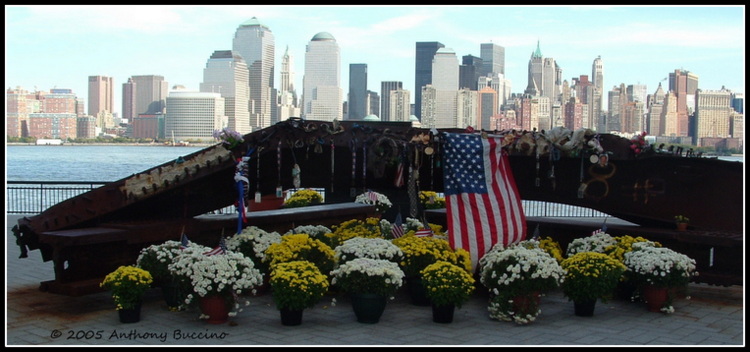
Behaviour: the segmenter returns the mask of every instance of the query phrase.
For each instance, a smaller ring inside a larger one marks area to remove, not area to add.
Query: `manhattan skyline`
[[[349,64],[362,63],[367,65],[368,77],[367,89],[379,93],[382,81],[401,81],[405,89],[414,90],[415,46],[417,42],[437,41],[454,50],[459,58],[468,55],[480,57],[480,43],[492,43],[505,47],[505,73],[512,85],[511,93],[522,93],[527,84],[529,58],[538,44],[544,56],[553,58],[561,66],[563,79],[571,83],[573,76],[590,75],[593,60],[600,56],[604,64],[604,91],[620,85],[644,84],[651,95],[660,83],[665,90],[669,82],[662,80],[677,68],[698,74],[700,90],[718,90],[723,87],[744,94],[744,6],[362,6],[160,6],[150,5],[94,6],[66,5],[6,6],[6,88],[48,91],[53,88],[67,88],[88,101],[87,77],[100,75],[114,78],[114,112],[122,116],[122,84],[135,75],[163,75],[170,88],[176,84],[197,92],[207,61],[215,50],[232,50],[232,39],[239,25],[253,17],[268,27],[275,37],[275,87],[279,88],[281,59],[287,47],[294,60],[295,90],[302,95],[306,45],[316,33],[327,32],[334,36],[341,49],[341,88],[347,101]]]

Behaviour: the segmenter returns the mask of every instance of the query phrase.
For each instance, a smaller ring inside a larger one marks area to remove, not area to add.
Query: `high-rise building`
[[[367,109],[367,64],[361,63],[350,64],[349,75],[348,113],[348,119],[355,120],[360,120],[369,115]]]
[[[590,116],[592,128],[601,131],[605,131],[606,127],[604,123],[604,119],[601,117],[603,104],[604,90],[604,71],[603,62],[600,56],[593,60],[591,77],[594,88],[593,97],[589,103],[590,107]]]
[[[407,90],[400,89],[391,90],[389,100],[389,114],[391,118],[389,121],[406,122],[410,121],[410,92]]]
[[[421,122],[422,88],[427,85],[432,83],[432,63],[434,55],[440,48],[444,48],[444,44],[437,42],[416,42],[415,69],[415,87],[414,91],[415,99],[414,111],[415,115]]]
[[[480,46],[480,55],[482,62],[482,68],[480,72],[480,76],[487,76],[493,73],[505,74],[505,48],[499,45],[492,43],[482,43]]]
[[[531,55],[528,65],[528,83],[524,93],[531,96],[537,96],[542,95],[544,69],[543,71],[544,59],[540,49],[539,41],[538,40],[536,50]]]
[[[731,137],[730,131],[731,117],[734,110],[731,106],[731,92],[725,89],[719,90],[708,90],[704,91],[699,89],[697,92],[697,100],[695,116],[696,126],[694,141],[694,145],[703,146],[702,139],[707,137],[710,138],[727,138]]]
[[[164,114],[166,106],[166,99],[168,92],[168,85],[163,76],[157,75],[140,75],[129,78],[127,83],[123,83],[123,114],[122,118],[132,121],[132,119],[140,114]]]
[[[455,122],[453,123],[453,127],[460,128],[465,128],[468,126],[473,126],[476,124],[479,107],[478,105],[479,99],[477,90],[472,90],[465,88],[456,91],[456,105]]]
[[[165,133],[167,138],[173,138],[177,141],[182,140],[197,140],[205,142],[214,142],[213,132],[227,127],[228,119],[224,112],[225,102],[223,97],[218,93],[206,92],[172,91],[166,99]]]
[[[391,104],[390,100],[391,96],[391,92],[403,89],[403,85],[401,81],[382,81],[381,84],[381,94],[380,115],[381,121],[398,121],[397,117],[392,114],[391,109]]]
[[[218,93],[224,98],[225,106],[225,113],[228,118],[227,127],[242,134],[246,134],[252,131],[250,124],[250,114],[248,105],[250,100],[249,73],[244,59],[237,53],[230,50],[217,50],[209,57],[203,72],[203,80],[200,84],[200,92],[207,92]]]
[[[660,82],[654,94],[649,96],[647,100],[647,110],[646,125],[648,134],[654,136],[662,136],[661,123],[661,117],[664,106],[665,93]]]
[[[88,76],[88,115],[97,116],[102,112],[114,113],[114,91],[113,78],[105,76]]]
[[[341,68],[340,59],[340,49],[336,40],[330,33],[320,32],[313,36],[306,48],[305,61],[305,71],[303,79],[303,107],[302,114],[305,119],[325,121],[342,120],[342,89],[340,85]]]
[[[459,88],[459,64],[458,59],[454,50],[449,48],[440,48],[435,54],[433,58],[432,71],[432,84],[435,89],[446,91],[457,91]]]
[[[268,127],[272,124],[272,100],[274,106],[276,97],[273,91],[274,81],[275,39],[269,27],[259,22],[255,16],[241,24],[236,30],[231,50],[240,54],[245,61],[249,71],[250,100],[249,107],[251,128],[256,129]]]
[[[481,75],[482,63],[482,59],[471,55],[466,55],[462,57],[462,62],[459,68],[459,88],[467,88],[471,90],[478,90],[478,86],[479,78]]]
[[[669,90],[674,92],[677,100],[677,136],[688,136],[688,118],[695,108],[694,104],[689,104],[690,101],[694,102],[696,92],[698,88],[698,76],[686,70],[677,69],[673,72],[669,73]]]
[[[491,86],[486,86],[478,91],[478,103],[477,120],[469,125],[486,130],[493,130],[492,118],[497,114],[498,110],[497,103],[498,105],[497,93]]]
[[[278,102],[277,115],[276,121],[284,121],[292,117],[301,117],[297,94],[294,86],[295,76],[293,60],[293,55],[289,52],[288,45],[282,58],[280,74],[281,79],[281,83]]]
[[[10,88],[6,91],[6,134],[10,137],[29,137],[29,114],[40,111],[39,105],[40,101],[35,98],[34,94],[20,87],[14,89]]]

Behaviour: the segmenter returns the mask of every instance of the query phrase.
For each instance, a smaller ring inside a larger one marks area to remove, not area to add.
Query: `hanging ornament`
[[[350,197],[356,197],[357,194],[356,189],[356,171],[357,171],[356,167],[357,151],[356,152],[357,145],[357,141],[355,137],[350,140],[350,148],[352,155],[352,163],[351,178]]]
[[[276,196],[277,198],[281,198],[283,194],[282,190],[281,179],[281,165],[282,161],[281,146],[281,140],[279,140],[277,147],[277,178],[278,178],[276,190]]]
[[[260,153],[259,153],[256,159],[256,189],[255,196],[254,198],[256,203],[260,203],[261,202],[260,181]]]
[[[295,189],[299,189],[301,184],[301,176],[300,178],[301,171],[299,165],[295,163],[292,169],[292,173],[293,183]]]

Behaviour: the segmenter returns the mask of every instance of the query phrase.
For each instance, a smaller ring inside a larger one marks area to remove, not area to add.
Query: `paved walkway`
[[[305,310],[301,326],[281,326],[280,316],[269,294],[250,298],[251,305],[226,324],[212,325],[198,319],[199,311],[170,312],[156,288],[145,296],[140,323],[121,324],[108,293],[95,294],[82,297],[69,297],[39,291],[39,282],[54,279],[51,262],[43,262],[39,250],[30,251],[28,258],[19,259],[19,250],[10,229],[17,223],[18,216],[7,216],[6,282],[6,346],[141,345],[328,346],[344,347],[349,346],[584,346],[614,345],[619,346],[705,346],[738,347],[745,346],[744,291],[742,286],[725,287],[696,284],[689,287],[690,299],[682,298],[675,302],[675,313],[669,314],[648,312],[644,304],[615,300],[606,303],[598,302],[594,317],[578,317],[573,314],[573,304],[558,291],[542,297],[542,312],[533,323],[524,326],[513,323],[489,320],[487,310],[487,297],[478,293],[456,313],[452,324],[432,323],[431,308],[412,305],[404,289],[388,305],[378,324],[357,323],[347,297],[328,296],[314,308]]]

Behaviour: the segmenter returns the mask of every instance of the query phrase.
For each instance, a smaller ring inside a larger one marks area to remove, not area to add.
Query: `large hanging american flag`
[[[473,269],[475,269],[479,259],[495,244],[500,242],[506,245],[519,242],[525,239],[527,232],[526,221],[520,198],[508,159],[507,153],[502,149],[501,138],[491,137],[485,138],[477,134],[466,134],[446,133],[444,153],[444,192],[446,196],[447,224],[450,244],[455,248],[463,248],[470,253]]]

